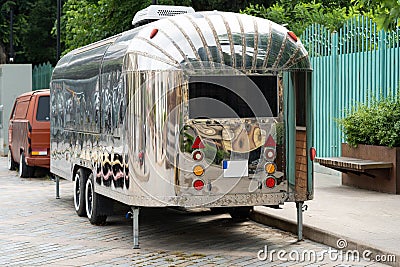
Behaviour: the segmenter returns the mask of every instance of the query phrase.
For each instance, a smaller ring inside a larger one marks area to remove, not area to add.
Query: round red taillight
[[[272,188],[275,187],[276,183],[276,182],[275,178],[271,177],[267,177],[266,181],[265,183],[268,188]]]
[[[315,148],[313,147],[311,147],[310,150],[310,157],[311,161],[315,161],[314,160],[316,157],[316,153],[317,153]]]
[[[193,187],[197,190],[202,190],[204,187],[204,182],[201,180],[195,180],[193,183]]]
[[[199,161],[203,159],[203,153],[201,151],[197,150],[198,151],[194,151],[192,155],[193,159],[194,160]]]

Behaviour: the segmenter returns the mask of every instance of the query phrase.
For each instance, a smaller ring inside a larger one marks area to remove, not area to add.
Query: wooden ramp
[[[365,172],[368,170],[379,169],[385,169],[392,168],[393,164],[390,162],[381,162],[347,157],[327,157],[325,158],[316,158],[315,161],[322,165],[336,170],[343,171]]]

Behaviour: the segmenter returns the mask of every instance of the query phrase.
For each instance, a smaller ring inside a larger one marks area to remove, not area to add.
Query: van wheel
[[[7,156],[8,162],[8,169],[11,170],[16,170],[17,164],[13,159],[12,157],[11,150],[9,150],[8,153],[8,158]]]
[[[85,191],[86,213],[88,218],[91,224],[98,225],[103,225],[106,223],[107,215],[102,212],[102,207],[101,203],[104,197],[98,194],[94,191],[94,181],[93,174],[90,174],[90,175],[87,180],[86,185]]]
[[[25,178],[33,176],[33,167],[27,165],[25,161],[25,157],[24,152],[21,152],[20,158],[19,169],[19,175],[21,178]]]
[[[243,220],[248,218],[250,214],[250,213],[253,209],[253,207],[241,206],[243,207],[234,207],[229,210],[229,213],[232,218],[235,219]]]
[[[74,204],[75,210],[79,217],[80,216],[86,216],[86,209],[85,194],[85,190],[86,180],[87,178],[83,169],[78,169],[78,170],[75,175],[74,184],[73,194],[74,198]]]

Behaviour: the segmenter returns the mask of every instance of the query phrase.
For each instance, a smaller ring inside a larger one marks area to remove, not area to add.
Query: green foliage
[[[63,39],[65,46],[64,54],[74,49],[114,35],[132,28],[131,23],[135,13],[151,4],[151,0],[134,1],[118,0],[101,0],[97,1],[91,0],[67,0],[63,6],[64,14],[62,18],[63,28],[65,32]],[[158,0],[159,4],[174,5],[191,5],[191,0]]]
[[[370,105],[362,104],[361,103],[357,105],[350,111],[348,111],[345,117],[337,120],[338,125],[345,135],[345,141],[352,146],[357,146],[358,144],[377,145],[392,147],[396,147],[400,146],[400,97],[390,96],[386,98],[374,99]]]
[[[37,0],[32,5],[27,16],[29,17],[29,21],[26,32],[21,34],[22,40],[22,50],[27,61],[35,65],[49,61],[54,65],[56,62],[56,38],[51,33],[54,22],[56,19],[56,5],[54,5],[54,0]]]
[[[0,45],[6,52],[8,57],[10,42],[10,10],[12,9],[14,14],[13,17],[13,46],[17,63],[22,62],[20,56],[22,53],[21,42],[22,44],[22,35],[27,33],[27,27],[29,23],[28,18],[26,14],[31,6],[32,1],[26,0],[16,0],[14,1],[8,0],[1,2],[0,11],[1,14],[0,19]]]
[[[275,0],[271,1],[259,0],[250,0],[252,1],[246,0],[193,0],[192,3],[193,8],[197,11],[215,10],[224,11],[234,12],[238,12],[242,9],[251,4],[260,4],[264,3],[271,4],[275,2]]]
[[[362,9],[367,13],[371,14],[377,24],[379,29],[383,29],[388,30],[393,28],[397,25],[400,26],[400,0],[352,0],[352,3]]]
[[[272,6],[267,8],[262,5],[253,5],[251,4],[241,12],[244,13],[268,19],[279,24],[287,24],[289,29],[293,30],[299,37],[310,24],[317,23],[323,25],[332,31],[340,28],[344,22],[357,13],[355,9],[348,7],[326,7],[323,3],[311,2],[310,3],[304,2],[289,2],[282,0]]]

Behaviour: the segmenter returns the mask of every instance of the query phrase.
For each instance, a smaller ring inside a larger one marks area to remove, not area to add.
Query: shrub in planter
[[[338,124],[345,136],[345,141],[351,146],[355,147],[360,144],[394,147],[400,147],[400,97],[390,96],[386,98],[376,99],[372,100],[370,105],[360,103],[347,112],[344,118],[336,120]]]
[[[342,157],[356,158],[381,162],[391,162],[393,167],[390,169],[374,169],[368,170],[368,176],[364,173],[359,174],[347,173],[343,173],[342,178],[342,184],[372,190],[389,193],[400,194],[400,166],[397,165],[400,160],[400,97],[389,96],[388,98],[375,99],[369,104],[358,104],[351,110],[347,112],[345,117],[337,120],[339,126],[345,135],[345,140],[347,144],[342,144]]]

